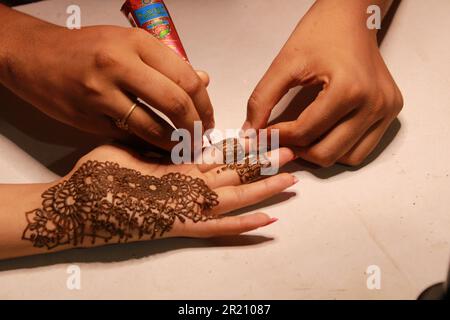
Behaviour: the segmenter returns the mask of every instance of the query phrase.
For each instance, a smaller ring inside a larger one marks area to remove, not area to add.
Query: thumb
[[[288,72],[279,64],[274,62],[255,88],[248,101],[247,110],[247,117],[242,127],[244,131],[251,128],[255,129],[266,128],[272,110],[275,106],[288,91],[292,87],[292,82]]]

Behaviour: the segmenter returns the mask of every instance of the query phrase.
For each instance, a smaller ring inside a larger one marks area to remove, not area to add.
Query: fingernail
[[[274,223],[278,221],[278,218],[274,217],[273,218],[272,217],[266,225],[263,226],[267,226]]]
[[[293,185],[297,184],[299,181],[299,179],[295,176],[293,174]]]

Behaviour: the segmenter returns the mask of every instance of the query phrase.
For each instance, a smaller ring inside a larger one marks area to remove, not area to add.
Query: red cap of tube
[[[189,62],[185,51],[172,19],[163,1],[161,0],[127,0],[122,7],[121,10],[125,15],[133,26],[141,28],[147,31],[159,40],[172,49],[185,61]]]

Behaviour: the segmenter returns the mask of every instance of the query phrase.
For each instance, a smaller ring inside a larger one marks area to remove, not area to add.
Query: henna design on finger
[[[58,246],[67,245],[80,246],[88,240],[94,245],[98,239],[104,242],[125,242],[146,237],[150,239],[160,236],[171,230],[177,219],[184,223],[187,219],[196,222],[214,219],[208,212],[219,203],[217,194],[209,188],[203,180],[179,173],[170,173],[160,177],[143,175],[138,171],[121,167],[117,163],[109,162],[87,161],[68,179],[46,190],[42,195],[42,207],[26,213],[28,224],[23,233],[22,239],[31,241],[35,247],[52,249]]]
[[[261,177],[261,169],[266,168],[271,166],[270,160],[263,155],[258,156],[253,153],[245,158],[243,162],[230,163],[218,170],[217,173],[220,173],[220,171],[230,170],[234,170],[238,175],[242,184],[250,183],[260,179]]]
[[[257,180],[261,178],[261,169],[272,166],[270,160],[264,155],[257,155],[257,153],[252,153],[245,157],[245,153],[244,149],[237,138],[229,138],[213,145],[223,153],[223,160],[226,165],[216,171],[217,175],[226,170],[234,170],[238,174],[241,183],[246,184]],[[232,149],[229,149],[231,145]]]

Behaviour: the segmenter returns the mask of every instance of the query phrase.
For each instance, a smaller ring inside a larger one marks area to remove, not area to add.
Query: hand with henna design
[[[247,170],[241,167],[239,171],[228,165],[198,165],[194,164],[174,165],[161,160],[148,159],[119,146],[105,145],[94,150],[79,160],[73,170],[66,176],[52,183],[32,185],[0,185],[0,259],[50,252],[79,247],[85,248],[102,245],[170,237],[210,237],[226,235],[236,235],[268,225],[276,220],[263,213],[256,213],[243,216],[224,216],[231,211],[257,203],[280,192],[296,183],[295,177],[285,172],[262,180],[246,184],[256,178],[253,161],[251,174],[242,179]],[[280,166],[295,158],[291,150],[284,148],[266,155],[269,161],[277,160]]]

